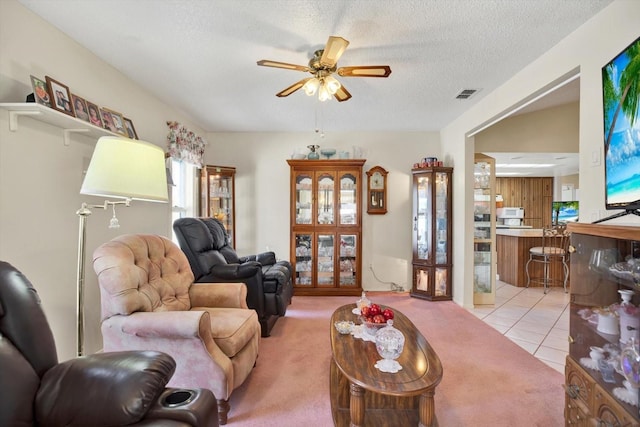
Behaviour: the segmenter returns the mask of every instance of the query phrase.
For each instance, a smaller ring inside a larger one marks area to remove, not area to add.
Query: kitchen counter
[[[542,245],[542,229],[506,229],[502,228],[496,230],[497,272],[501,281],[505,282],[518,287],[526,287],[527,281],[527,277],[525,268],[529,258],[529,252],[530,248]],[[555,263],[550,265],[550,277],[558,279],[562,282],[564,276],[564,272],[562,266]],[[531,263],[529,272],[532,278],[537,277],[543,277],[543,266],[539,263]]]
[[[496,228],[496,235],[519,237],[542,237],[542,229],[534,229],[530,227],[526,228]]]

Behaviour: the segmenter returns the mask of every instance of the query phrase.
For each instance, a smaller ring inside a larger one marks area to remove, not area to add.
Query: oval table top
[[[424,337],[411,321],[402,313],[392,307],[381,306],[382,309],[391,308],[394,312],[393,326],[404,334],[405,340],[404,349],[397,361],[403,368],[397,373],[390,373],[382,372],[373,365],[382,358],[378,353],[373,342],[365,341],[350,334],[340,334],[333,325],[335,321],[344,320],[350,320],[358,324],[358,316],[352,312],[356,304],[347,304],[336,309],[331,318],[331,342],[333,358],[338,368],[351,382],[371,391],[387,395],[400,396],[411,396],[420,394],[437,386],[441,380],[443,371],[440,359]]]

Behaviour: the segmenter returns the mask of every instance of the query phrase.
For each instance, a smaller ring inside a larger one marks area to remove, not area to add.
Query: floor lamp
[[[80,194],[114,198],[119,199],[115,201],[106,200],[102,205],[91,205],[84,202],[76,213],[79,217],[78,255],[77,266],[77,356],[84,355],[84,298],[86,223],[92,208],[108,209],[111,205],[113,212],[109,227],[118,228],[119,226],[115,211],[116,205],[130,206],[131,200],[139,200],[157,202],[168,202],[168,192],[164,151],[160,147],[147,142],[120,137],[101,137],[97,143],[80,190]]]

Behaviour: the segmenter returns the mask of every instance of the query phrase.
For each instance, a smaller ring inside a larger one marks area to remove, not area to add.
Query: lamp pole
[[[79,217],[78,253],[77,268],[77,357],[84,356],[84,302],[85,280],[86,224],[88,216],[92,214],[91,208],[98,208],[106,210],[110,205],[114,209],[109,228],[119,228],[118,220],[115,215],[115,206],[118,205],[130,206],[131,198],[126,198],[125,200],[113,201],[105,201],[103,205],[89,205],[86,203],[82,203],[81,207],[76,213]]]
[[[76,213],[79,217],[78,257],[77,264],[77,351],[77,356],[79,357],[84,355],[84,291],[85,269],[85,255],[86,233],[86,227],[87,217],[92,214],[86,203],[84,202],[81,207]]]

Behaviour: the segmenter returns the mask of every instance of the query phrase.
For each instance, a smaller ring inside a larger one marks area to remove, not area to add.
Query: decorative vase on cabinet
[[[362,215],[362,167],[366,160],[340,160],[287,160],[291,173],[290,191],[291,197],[290,229],[291,235],[291,256],[294,272],[294,295],[361,295],[361,237]]]
[[[201,197],[200,215],[204,217],[212,217],[221,221],[227,231],[232,246],[235,247],[235,167],[232,167],[208,165],[201,169],[200,191]]]
[[[495,159],[476,152],[474,170],[474,304],[495,304],[496,258],[496,238],[495,234],[496,226],[495,214],[496,205],[495,182]]]
[[[412,195],[413,199],[413,281],[410,296],[432,300],[452,300],[452,263],[451,259],[452,249],[452,178],[453,168],[447,167],[433,167],[412,169],[413,181]]]

